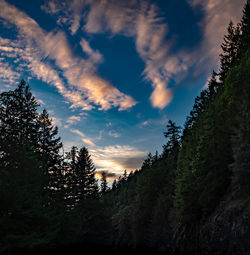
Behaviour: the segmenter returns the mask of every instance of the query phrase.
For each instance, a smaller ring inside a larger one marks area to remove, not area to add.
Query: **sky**
[[[22,78],[30,84],[32,92],[40,104],[40,109],[47,109],[54,124],[58,126],[60,136],[64,145],[64,151],[69,151],[72,146],[87,146],[98,171],[107,171],[109,177],[113,178],[122,174],[125,169],[129,172],[139,168],[149,151],[154,154],[156,150],[161,153],[163,144],[167,142],[163,135],[169,118],[182,127],[193,105],[195,97],[204,89],[213,70],[218,70],[220,47],[231,19],[235,24],[240,21],[245,0],[97,0],[35,0],[0,0],[0,92],[15,88]]]

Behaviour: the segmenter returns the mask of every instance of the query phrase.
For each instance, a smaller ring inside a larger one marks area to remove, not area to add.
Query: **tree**
[[[218,74],[214,71],[213,71],[210,79],[208,83],[208,88],[209,96],[210,100],[213,100],[220,84],[218,83],[217,78]]]
[[[239,46],[241,29],[241,25],[239,24],[235,27],[232,21],[229,24],[227,32],[229,32],[224,37],[224,41],[221,46],[221,47],[223,51],[220,55],[220,60],[221,64],[220,67],[220,71],[221,81],[224,81],[228,71],[239,61],[239,53],[240,49]]]
[[[32,146],[25,144],[20,145],[16,144],[16,148],[12,155],[12,161],[5,167],[1,166],[0,177],[0,205],[0,252],[8,251],[9,252],[14,249],[21,248],[29,249],[49,247],[56,240],[60,230],[60,224],[58,220],[58,216],[54,208],[47,206],[48,202],[47,192],[44,188],[47,184],[48,181],[43,164],[39,159],[39,155],[33,151]]]
[[[163,157],[166,157],[170,151],[178,147],[179,147],[181,135],[180,136],[181,129],[178,125],[177,127],[176,124],[170,120],[169,119],[167,126],[167,131],[165,132],[164,133],[165,138],[169,139],[165,145],[163,145]]]
[[[117,180],[115,179],[112,184],[112,190],[115,190],[117,187]]]
[[[23,79],[18,86],[14,91],[2,92],[0,95],[0,154],[2,155],[1,160],[3,164],[8,164],[8,160],[11,160],[10,157],[11,154],[15,148],[16,144],[24,144],[28,142],[34,149],[37,145],[38,133],[39,126],[37,124],[37,117],[38,115],[37,110],[38,104],[31,92],[29,87]]]
[[[244,7],[243,12],[243,16],[241,20],[241,32],[240,45],[239,50],[240,48],[240,56],[243,57],[245,53],[249,48],[250,38],[250,0],[247,0],[247,1]]]
[[[79,180],[79,197],[80,199],[91,198],[97,197],[98,193],[98,187],[97,182],[95,178],[95,167],[92,160],[87,148],[86,147],[82,147],[79,152],[79,153],[77,161],[76,169]]]
[[[148,153],[147,157],[143,162],[142,164],[142,168],[150,167],[152,165],[153,157],[151,153]]]
[[[38,118],[39,129],[38,134],[38,151],[40,155],[41,159],[44,164],[47,174],[48,172],[49,182],[48,189],[53,197],[59,192],[57,191],[62,191],[63,187],[62,163],[62,156],[58,153],[62,147],[62,143],[60,141],[60,137],[57,137],[58,133],[58,128],[52,125],[52,121],[49,117],[48,112],[44,109]]]
[[[100,190],[101,194],[103,194],[107,192],[109,190],[107,182],[107,173],[104,171],[102,171],[101,176],[102,176],[101,181]]]
[[[70,151],[67,155],[69,162],[69,168],[67,172],[67,180],[68,198],[72,201],[73,207],[77,205],[82,201],[92,198],[96,198],[98,195],[98,186],[97,182],[95,178],[95,168],[92,160],[87,148],[83,146],[79,151],[77,147],[73,146]]]

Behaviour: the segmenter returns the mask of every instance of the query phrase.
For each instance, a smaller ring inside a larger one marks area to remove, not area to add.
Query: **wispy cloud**
[[[20,76],[19,72],[17,72],[16,68],[7,61],[7,59],[13,57],[11,56],[16,55],[15,50],[16,49],[11,46],[10,45],[10,41],[0,37],[0,80],[5,83],[7,87],[11,86],[14,83],[20,82]]]
[[[98,135],[96,139],[97,140],[102,140],[104,132],[104,130],[100,130]]]
[[[109,136],[116,138],[118,138],[122,135],[121,134],[115,131],[112,130],[108,132]]]
[[[149,120],[146,120],[139,124],[139,126],[143,127],[148,126],[151,124],[152,120],[151,119],[147,119]]]
[[[90,146],[96,146],[95,144],[91,139],[87,138],[85,134],[81,131],[77,129],[70,129],[71,132],[76,134],[80,136],[81,138],[82,136],[81,140],[82,142]]]
[[[12,85],[12,84],[16,84],[19,80],[20,82],[20,74],[14,70],[14,68],[8,63],[4,62],[2,58],[0,58],[0,80],[6,84],[6,87],[8,87]]]
[[[113,0],[107,1],[95,0],[97,1],[85,0],[66,1],[66,5],[60,1],[54,0],[49,0],[44,8],[48,13],[57,15],[58,19],[58,23],[68,26],[73,35],[77,32],[83,22],[82,29],[89,33],[109,33],[113,35],[120,34],[134,38],[136,49],[139,55],[145,64],[144,77],[151,82],[153,89],[150,99],[153,106],[161,109],[167,106],[171,101],[173,97],[173,91],[168,87],[168,83],[173,79],[178,83],[186,76],[190,67],[195,66],[197,75],[207,70],[211,70],[217,66],[220,49],[220,45],[230,19],[235,21],[239,21],[243,4],[245,0],[234,1],[228,0],[190,0],[188,1],[193,8],[202,8],[204,12],[204,18],[200,24],[203,34],[203,40],[195,49],[189,50],[178,49],[173,56],[171,50],[175,42],[174,38],[166,39],[168,32],[168,25],[160,15],[160,11],[156,4],[145,0],[137,1],[132,0],[124,1],[119,1]],[[92,52],[85,41],[82,41],[85,51]],[[62,13],[64,18],[62,20]]]
[[[61,127],[62,126],[62,122],[60,118],[52,116],[53,117],[50,117],[52,121],[52,124],[55,126]]]
[[[80,122],[81,118],[80,116],[73,116],[75,115],[71,116],[66,120],[66,125],[64,125],[64,128],[68,128],[73,125],[74,125],[79,122]]]
[[[121,34],[134,38],[136,45],[136,49],[139,55],[144,61],[146,66],[144,72],[145,78],[151,82],[154,89],[153,93],[150,97],[153,107],[164,108],[172,99],[172,91],[167,87],[169,79],[171,75],[164,67],[171,43],[164,41],[168,30],[168,27],[159,16],[159,11],[156,5],[143,0],[139,2],[131,0],[132,1],[92,1],[88,0],[86,1],[76,0],[72,2],[67,2],[68,9],[58,1],[48,1],[44,8],[50,14],[57,14],[60,19],[60,13],[64,13],[67,18],[62,21],[72,30],[72,27],[75,27],[74,33],[79,29],[80,25],[79,18],[85,21],[83,28],[87,33],[100,33],[109,32],[112,34]],[[88,45],[85,44],[83,48],[88,51]],[[88,13],[84,12],[85,7],[90,10]],[[81,42],[86,44],[85,40]],[[78,24],[75,26],[72,24]]]
[[[103,147],[97,146],[91,149],[90,150],[94,162],[97,167],[97,170],[101,171],[103,170],[107,170],[113,173],[119,174],[123,173],[125,169],[129,171],[131,171],[140,168],[141,164],[143,160],[146,156],[147,152],[140,150],[135,147],[134,147],[127,145],[119,146],[121,145],[116,145],[114,146],[107,146]]]
[[[120,176],[115,173],[113,173],[109,171],[101,170],[103,171],[96,171],[95,173],[95,177],[99,179],[102,179],[103,174],[105,176],[107,181],[109,182],[114,180],[118,178]]]
[[[82,137],[85,137],[85,134],[79,130],[75,129],[70,129],[71,132],[76,134]]]
[[[0,0],[0,17],[9,23],[16,26],[19,33],[18,44],[23,46],[21,50],[18,54],[20,58],[27,62],[27,67],[35,76],[56,87],[61,94],[70,102],[72,103],[72,107],[80,107],[84,110],[89,110],[98,105],[100,110],[107,110],[113,107],[118,107],[119,110],[125,110],[130,108],[136,104],[135,100],[131,97],[121,92],[108,82],[97,75],[96,70],[96,65],[101,61],[102,57],[97,51],[93,51],[87,41],[82,40],[81,43],[83,50],[88,52],[88,58],[84,59],[74,55],[64,32],[59,30],[48,33],[41,28],[38,23],[23,12],[14,7],[3,0]],[[67,81],[68,88],[61,79],[59,74],[62,74]],[[49,61],[55,62],[56,68]],[[5,51],[7,55],[8,50],[6,47]],[[53,8],[51,3],[49,7]]]
[[[194,9],[202,9],[205,15],[203,20],[201,21],[200,26],[203,32],[203,40],[200,48],[196,52],[196,56],[193,57],[198,60],[197,67],[201,66],[204,68],[211,67],[211,63],[216,66],[219,61],[219,55],[221,52],[220,46],[223,41],[223,38],[227,31],[227,27],[231,19],[235,23],[239,22],[242,14],[242,9],[246,1],[244,0],[230,1],[232,0],[209,0],[205,1],[201,0],[187,0]],[[198,71],[202,68],[198,68]]]
[[[70,116],[66,121],[66,123],[70,124],[74,124],[80,121],[81,119],[81,117],[79,116]]]
[[[172,101],[174,91],[167,86],[173,78],[178,84],[186,75],[190,67],[196,66],[196,76],[205,70],[214,68],[218,60],[222,39],[230,19],[237,22],[241,15],[241,11],[245,0],[234,1],[226,0],[187,0],[194,9],[203,9],[204,17],[200,24],[203,34],[201,45],[192,50],[178,49],[173,56],[171,52],[174,42],[174,38],[166,39],[168,35],[168,25],[161,15],[160,11],[155,2],[150,2],[145,0],[137,1],[132,0],[124,1],[118,1],[114,0],[104,1],[79,0],[69,1],[48,0],[42,9],[56,17],[57,23],[68,28],[73,35],[82,28],[86,33],[108,33],[112,35],[121,34],[133,38],[137,52],[146,65],[142,75],[152,84],[153,90],[150,99],[152,106],[162,109]],[[102,55],[98,50],[91,48],[91,43],[85,38],[81,38],[80,45],[86,57],[82,58],[75,55],[64,32],[58,29],[50,32],[43,30],[36,21],[4,0],[0,0],[0,16],[4,21],[17,27],[18,33],[18,41],[8,40],[12,43],[5,43],[3,37],[0,43],[2,58],[11,58],[15,61],[20,61],[19,68],[23,68],[29,71],[36,77],[57,88],[59,93],[70,103],[72,108],[78,107],[84,110],[90,110],[97,106],[101,110],[107,110],[113,107],[123,110],[131,108],[137,103],[132,97],[121,92],[112,84],[98,75],[98,65],[104,60]],[[12,77],[19,78],[17,71],[11,66],[6,66],[5,62],[0,60],[1,79],[6,81]]]
[[[45,102],[41,99],[37,99],[37,102],[41,105],[45,105]],[[52,113],[50,109],[49,115],[50,114],[53,114],[53,111]]]
[[[82,138],[82,141],[86,144],[90,146],[96,146],[94,142],[91,140],[87,138]]]

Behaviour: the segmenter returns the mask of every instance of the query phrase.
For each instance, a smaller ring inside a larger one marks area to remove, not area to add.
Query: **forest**
[[[99,185],[95,175],[95,166],[87,147],[78,148],[73,146],[69,152],[62,153],[62,144],[57,127],[53,125],[52,120],[45,109],[41,111],[38,103],[29,86],[23,79],[15,89],[0,93],[0,254],[11,254],[48,252],[65,254],[79,249],[82,253],[87,250],[104,252],[106,248],[110,254],[119,254],[126,251],[131,253],[146,250],[156,254],[250,254],[250,97],[250,1],[247,0],[240,23],[236,24],[230,23],[221,48],[219,72],[213,71],[207,87],[197,97],[183,127],[177,126],[174,121],[169,120],[163,134],[165,140],[162,153],[149,153],[140,168],[128,174],[126,172],[109,187],[104,172]]]

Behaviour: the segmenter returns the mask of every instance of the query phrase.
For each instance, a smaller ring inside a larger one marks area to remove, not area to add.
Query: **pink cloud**
[[[120,110],[125,110],[130,108],[136,104],[135,100],[131,97],[119,91],[119,90],[96,74],[96,64],[100,62],[101,56],[98,52],[94,51],[85,43],[85,50],[87,49],[90,56],[86,59],[81,58],[74,55],[63,31],[60,31],[47,33],[31,18],[24,13],[3,0],[0,3],[0,17],[17,27],[22,37],[21,44],[26,45],[21,57],[27,61],[29,69],[38,77],[52,85],[56,86],[58,90],[66,99],[72,103],[72,107],[81,107],[85,110],[90,110],[96,105],[102,110],[106,110],[116,106]],[[60,69],[63,75],[66,79],[69,87],[66,87],[60,78],[55,68],[44,60],[46,58],[55,61],[56,67]]]

